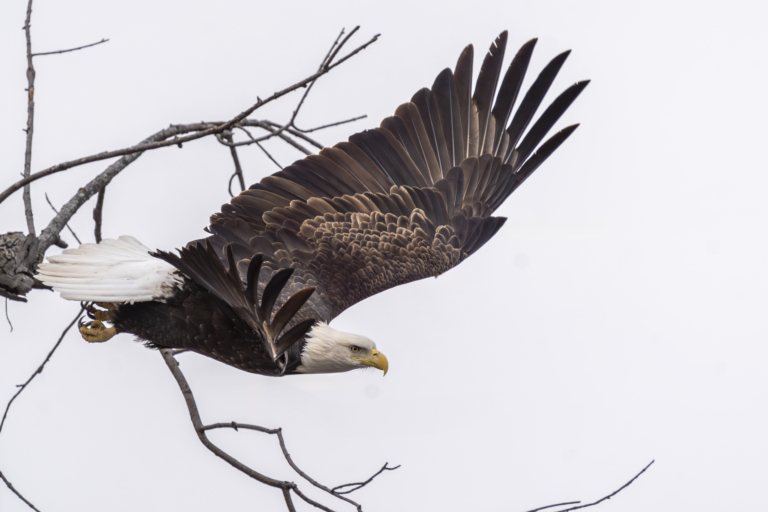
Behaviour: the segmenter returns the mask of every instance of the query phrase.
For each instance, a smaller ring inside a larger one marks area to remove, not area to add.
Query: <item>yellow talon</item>
[[[95,320],[86,324],[80,323],[79,330],[84,339],[89,342],[106,342],[117,334],[116,327],[111,327],[107,328],[100,320]]]

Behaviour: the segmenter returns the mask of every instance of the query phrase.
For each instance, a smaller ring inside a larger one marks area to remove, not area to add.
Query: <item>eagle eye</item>
[[[360,351],[360,347],[353,345],[349,348],[353,351],[351,352],[355,352],[355,353]]]

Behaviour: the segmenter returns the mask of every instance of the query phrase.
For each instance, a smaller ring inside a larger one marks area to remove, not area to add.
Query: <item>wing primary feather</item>
[[[248,267],[246,283],[247,283],[246,296],[254,302],[258,307],[258,282],[261,269],[263,263],[264,255],[260,253],[254,255],[251,259]]]
[[[273,339],[277,339],[283,329],[316,290],[316,287],[306,287],[293,294],[284,304],[276,314],[270,326],[273,332]]]
[[[262,296],[262,301],[260,309],[261,319],[264,322],[269,322],[273,307],[286,283],[290,278],[294,271],[293,269],[282,269],[276,273],[266,286]]]
[[[523,45],[512,60],[502,82],[492,113],[495,120],[495,127],[493,155],[498,157],[500,148],[502,141],[502,136],[510,116],[528,67],[537,40],[535,37]]]
[[[589,83],[589,80],[584,80],[573,85],[556,98],[553,102],[531,128],[517,149],[519,153],[517,161],[521,163],[525,161],[539,143],[545,137],[547,133],[583,90]]]
[[[437,77],[432,88],[432,93],[437,105],[443,131],[444,138],[448,149],[449,163],[444,172],[460,163],[464,158],[465,152],[462,131],[462,123],[457,90],[453,73],[450,69],[445,69]]]
[[[431,179],[431,183],[434,183],[442,177],[437,156],[432,148],[427,131],[417,106],[411,102],[399,106],[396,110],[396,116],[402,119],[414,143],[420,158],[424,161]]]
[[[472,81],[474,52],[473,47],[470,43],[462,52],[455,67],[454,76],[459,106],[464,152],[461,159],[474,155],[469,153],[470,149],[470,143],[472,108]]]
[[[417,108],[424,124],[431,145],[438,161],[439,173],[433,177],[432,182],[433,184],[443,177],[444,172],[452,166],[449,163],[450,158],[442,127],[437,104],[431,91],[426,88],[422,88],[412,97],[411,101]]]
[[[512,151],[516,146],[523,132],[530,122],[559,71],[570,53],[570,49],[555,57],[544,68],[526,94],[513,118],[507,131],[509,135],[508,153],[505,158],[505,164],[509,159]]]
[[[231,243],[227,243],[224,248],[224,252],[227,259],[228,265],[227,274],[228,272],[229,278],[233,280],[233,284],[241,281],[240,277],[235,260],[232,247],[234,245]]]
[[[278,357],[291,347],[294,343],[298,341],[309,332],[316,322],[314,319],[308,319],[297,324],[283,334],[276,345],[275,350]]]
[[[502,66],[508,35],[507,31],[503,31],[494,41],[485,57],[478,77],[474,94],[472,100],[478,111],[479,131],[478,152],[481,154],[485,152],[485,148],[493,134],[490,130],[491,120],[491,109]]]
[[[535,154],[531,156],[517,173],[520,177],[509,192],[507,196],[517,188],[574,132],[578,128],[579,124],[575,124],[565,128],[554,135],[543,144]]]

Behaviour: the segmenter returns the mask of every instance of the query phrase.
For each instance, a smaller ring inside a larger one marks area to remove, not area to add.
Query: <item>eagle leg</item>
[[[107,341],[116,335],[117,331],[115,327],[111,327],[107,328],[100,320],[95,320],[87,323],[79,322],[79,331],[84,339],[89,342],[103,342]]]

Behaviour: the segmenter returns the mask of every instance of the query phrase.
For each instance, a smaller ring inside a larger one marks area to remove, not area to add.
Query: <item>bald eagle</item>
[[[271,376],[308,373],[329,373],[371,367],[388,372],[388,361],[369,337],[336,331],[327,324],[353,304],[392,287],[444,273],[472,255],[497,233],[506,219],[492,214],[579,126],[570,125],[539,145],[559,118],[589,82],[579,81],[560,94],[531,126],[534,115],[570,52],[559,54],[542,71],[513,110],[537,39],[523,44],[501,79],[507,31],[495,40],[485,58],[472,92],[473,46],[464,48],[453,71],[447,68],[438,75],[431,89],[423,88],[374,129],[352,135],[349,140],[298,161],[243,191],[211,217],[208,237],[190,242],[177,254],[151,250],[129,235],[68,250],[40,265],[38,278],[69,300],[84,301],[92,321],[79,325],[84,340],[102,343],[120,332],[132,333],[151,347],[188,349],[249,372]]]

